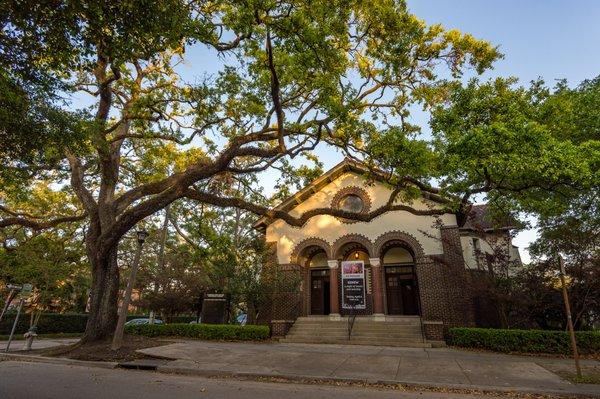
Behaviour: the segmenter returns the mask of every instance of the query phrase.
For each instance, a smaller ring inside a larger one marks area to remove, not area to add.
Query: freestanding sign
[[[202,306],[202,323],[211,324],[223,324],[227,323],[229,317],[230,303],[230,298],[229,294],[217,292],[208,292],[204,294]]]
[[[342,309],[365,309],[366,307],[365,278],[364,261],[344,261],[341,263],[342,277]]]

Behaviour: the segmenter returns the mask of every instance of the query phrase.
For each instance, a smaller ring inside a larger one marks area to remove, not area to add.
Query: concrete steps
[[[288,343],[315,343],[349,345],[364,345],[410,347],[431,347],[431,344],[424,342],[421,327],[420,318],[412,316],[400,317],[401,316],[387,317],[383,320],[376,320],[372,317],[357,317],[354,324],[350,341],[348,337],[348,321],[346,317],[339,320],[332,320],[325,316],[317,317],[299,317],[286,336],[279,342]]]

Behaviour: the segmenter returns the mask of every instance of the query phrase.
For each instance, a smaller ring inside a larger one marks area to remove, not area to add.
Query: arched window
[[[393,264],[410,263],[414,263],[414,259],[412,255],[406,248],[402,247],[395,246],[386,250],[383,257],[383,264]]]
[[[312,268],[317,268],[328,267],[328,263],[327,262],[328,258],[326,252],[321,250],[317,252],[312,255],[309,261],[309,267]]]

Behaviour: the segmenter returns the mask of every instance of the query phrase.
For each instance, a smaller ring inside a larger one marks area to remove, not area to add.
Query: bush
[[[447,340],[448,344],[459,347],[485,349],[494,351],[507,353],[511,352],[534,353],[562,354],[567,355],[571,353],[571,347],[569,333],[564,331],[527,330],[488,329],[480,328],[451,328],[448,333]],[[580,331],[576,333],[578,349],[581,354],[600,354],[600,331]]]
[[[43,313],[39,318],[37,333],[42,334],[67,333],[80,333],[84,332],[88,316],[87,314],[74,314]],[[6,335],[10,334],[16,313],[16,312],[5,314],[0,324],[0,335]],[[22,313],[19,318],[15,334],[23,334],[29,329],[30,323],[30,314],[26,314]]]
[[[269,326],[248,325],[242,326],[238,325],[194,324],[155,324],[153,325],[140,325],[126,326],[125,331],[127,333],[153,337],[164,336],[193,338],[207,340],[240,341],[253,340],[255,341],[269,339]]]
[[[39,319],[37,333],[42,334],[69,333],[84,333],[88,317],[88,314],[65,313],[42,313]],[[6,313],[0,323],[0,335],[9,335],[17,312]],[[15,334],[23,334],[29,329],[30,323],[30,314],[21,313]],[[194,317],[188,316],[178,316],[173,318],[180,322],[194,321]],[[148,315],[128,315],[127,320],[138,318],[148,318]]]

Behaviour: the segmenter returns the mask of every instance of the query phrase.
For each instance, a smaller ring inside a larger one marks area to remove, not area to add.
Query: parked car
[[[239,314],[236,319],[238,324],[243,325],[241,326],[246,325],[247,321],[247,314],[245,313],[241,313],[243,314]]]
[[[138,325],[149,324],[151,319],[147,318],[135,318],[137,319],[132,319],[126,322],[124,326],[134,325]],[[154,324],[164,324],[162,320],[158,319],[154,319]]]

